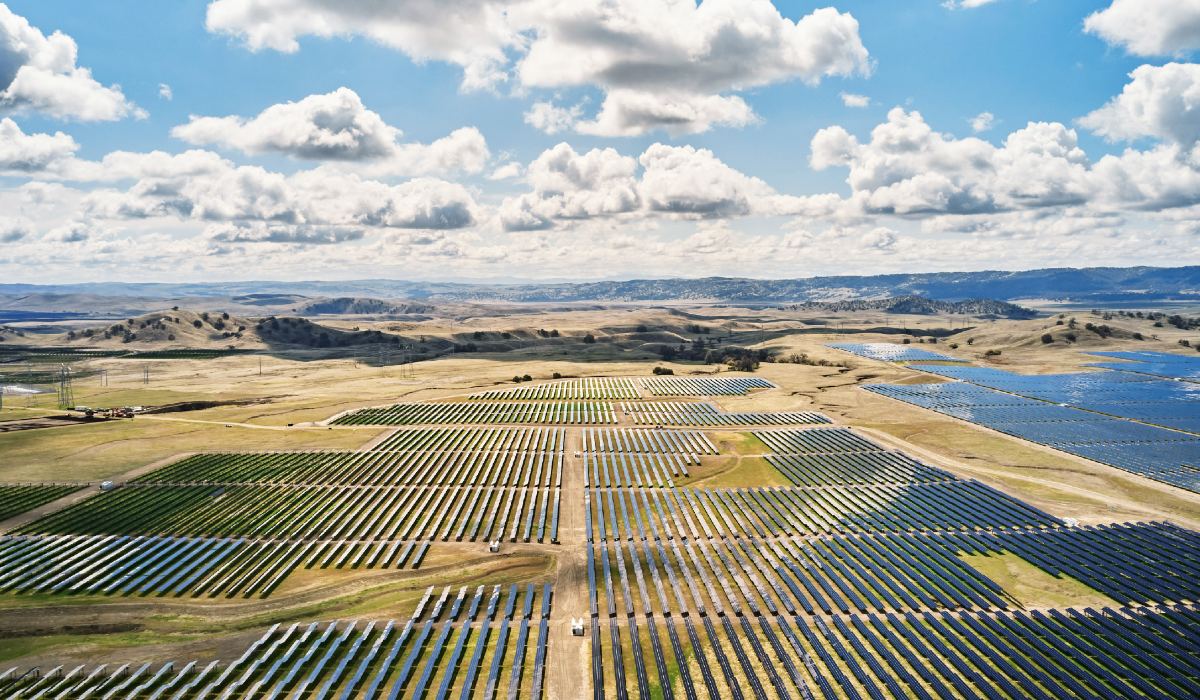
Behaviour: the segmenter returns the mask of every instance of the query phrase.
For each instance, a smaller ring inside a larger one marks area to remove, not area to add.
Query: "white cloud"
[[[327,94],[311,95],[298,101],[272,105],[253,118],[236,116],[214,117],[191,116],[188,123],[173,128],[172,135],[189,143],[236,149],[249,154],[276,152],[303,159],[331,161],[359,165],[364,173],[372,176],[441,174],[458,171],[472,173],[482,172],[490,156],[484,137],[475,127],[463,127],[429,144],[396,142],[402,131],[387,124],[379,114],[366,108],[353,90],[344,87]]]
[[[849,206],[868,216],[882,214],[926,218],[944,215],[962,216],[1048,208],[1084,207],[1091,212],[1151,211],[1190,206],[1200,201],[1200,160],[1188,144],[1166,143],[1148,151],[1128,150],[1122,154],[1105,156],[1093,164],[1079,146],[1075,131],[1059,123],[1032,122],[1008,135],[1000,147],[974,137],[960,139],[934,132],[918,113],[896,108],[889,112],[887,121],[873,128],[869,142],[862,143],[839,125],[820,130],[812,139],[810,164],[816,169],[847,167],[851,195],[830,212],[845,216]],[[1184,134],[1159,131],[1177,138]]]
[[[439,60],[459,65],[464,69],[463,86],[466,90],[492,87],[505,80],[506,50],[519,44],[519,37],[508,17],[509,3],[486,0],[407,0],[403,2],[381,2],[377,0],[213,0],[207,8],[206,25],[209,31],[240,37],[252,51],[268,49],[292,53],[299,49],[299,38],[306,36],[325,38],[364,35],[386,46],[401,51],[416,61]]]
[[[160,161],[157,169],[132,157],[133,164],[142,171],[142,177],[127,189],[98,189],[85,198],[82,209],[91,217],[122,219],[176,218],[183,220],[266,224],[311,227],[345,226],[375,228],[460,229],[474,224],[479,210],[470,192],[461,185],[432,178],[419,178],[391,185],[325,167],[285,175],[254,166],[236,166],[217,159],[215,166],[210,159],[178,156]]]
[[[26,220],[0,217],[0,243],[12,244],[31,236],[31,224]]]
[[[278,225],[262,222],[214,223],[205,228],[204,235],[210,240],[222,243],[262,243],[310,245],[329,245],[361,240],[366,236],[364,230],[358,227]]]
[[[398,145],[392,155],[379,162],[369,164],[364,170],[366,174],[374,176],[399,175],[434,175],[458,172],[475,174],[482,172],[490,159],[490,153],[485,138],[476,127],[461,127],[447,135],[428,144],[406,143]]]
[[[89,69],[77,65],[77,46],[71,37],[57,30],[48,37],[22,17],[0,2],[0,110],[19,112],[40,112],[59,119],[75,119],[83,121],[113,121],[129,116],[144,117],[145,113],[125,98],[119,86],[104,86],[93,78]]]
[[[946,0],[941,4],[948,9],[972,9],[982,7],[993,3],[997,0]]]
[[[488,179],[496,181],[511,179],[518,177],[522,174],[523,170],[521,164],[515,161],[509,161],[498,166],[488,175]]]
[[[736,92],[795,79],[812,85],[827,77],[870,73],[870,62],[854,17],[831,8],[818,9],[794,22],[782,16],[770,0],[711,0],[698,4],[673,0],[612,0],[602,3],[564,3],[551,0],[471,0],[388,3],[369,0],[215,0],[208,5],[208,30],[242,37],[251,49],[299,50],[298,38],[366,35],[420,60],[436,59],[464,67],[463,89],[493,87],[515,75],[521,89],[596,87],[606,94],[598,115],[588,121],[543,101],[532,107],[526,119],[539,128],[562,130],[571,123],[598,135],[631,135],[661,128],[677,133],[697,133],[718,125],[742,126],[754,120],[753,111]]]
[[[755,122],[757,118],[747,103],[739,96],[701,95],[676,92],[653,93],[634,90],[611,90],[606,97],[595,120],[576,122],[576,129],[581,133],[600,136],[637,136],[660,127],[673,135],[701,133],[715,126],[742,126]]]
[[[505,199],[498,210],[501,225],[508,231],[550,229],[561,223],[573,225],[581,221],[616,217],[626,222],[656,218],[715,219],[753,215],[771,216],[810,213],[825,205],[824,197],[804,198],[781,195],[763,181],[740,172],[721,161],[712,151],[687,146],[651,145],[636,160],[611,148],[596,149],[580,154],[564,142],[544,152],[528,166],[525,180],[532,186],[529,193]]]
[[[355,91],[343,87],[327,94],[311,95],[298,101],[273,105],[251,119],[238,116],[214,117],[191,116],[188,123],[172,128],[172,136],[195,145],[215,145],[251,153],[277,152],[312,160],[364,160],[384,157],[392,152],[400,131],[388,125],[378,114],[365,108]]]
[[[158,93],[160,98],[166,101],[173,101],[173,91],[171,86],[165,83],[160,83],[158,87]]]
[[[1162,66],[1142,65],[1129,74],[1131,81],[1125,85],[1121,94],[1115,97],[1104,106],[1080,119],[1080,124],[1111,140],[1130,140],[1145,137],[1174,142],[1188,148],[1200,139],[1200,64],[1169,63]]]
[[[539,32],[516,68],[523,86],[557,88],[596,85],[607,92],[599,114],[594,120],[580,123],[581,132],[603,135],[636,135],[661,127],[673,133],[698,133],[717,125],[741,126],[754,121],[754,113],[740,96],[728,94],[768,84],[797,79],[813,85],[825,77],[869,73],[869,56],[859,37],[857,20],[831,8],[818,9],[794,22],[785,18],[768,0],[712,0],[703,3],[619,0],[603,4],[541,3],[532,22]]]
[[[711,151],[690,146],[675,147],[662,144],[653,144],[640,156],[639,161],[644,170],[639,190],[649,210],[668,213],[704,217],[744,216],[753,213],[779,213],[778,209],[787,209],[773,189],[760,179],[743,174],[719,160]]]
[[[554,134],[572,129],[582,114],[582,105],[575,105],[569,108],[561,107],[549,102],[535,102],[523,116],[525,123],[547,134]]]
[[[620,214],[636,210],[640,206],[636,177],[637,162],[633,158],[621,155],[612,148],[595,149],[579,155],[568,143],[560,143],[540,154],[527,168],[525,178],[533,190],[527,194],[506,199],[501,205],[499,213],[502,226],[509,231],[550,229],[555,219],[582,219]]]
[[[845,92],[841,92],[840,97],[845,106],[853,108],[865,108],[871,105],[871,101],[868,96]]]
[[[14,172],[20,174],[25,174],[43,171],[55,164],[71,158],[79,147],[73,138],[65,133],[45,134],[39,133],[25,134],[15,122],[7,117],[0,120],[0,172]]]
[[[1200,49],[1200,0],[1114,0],[1109,7],[1089,15],[1084,22],[1085,31],[1097,35],[1110,44],[1124,47],[1129,53],[1142,56],[1175,55]]]
[[[995,124],[995,117],[991,112],[984,111],[969,120],[970,126],[975,133],[981,133],[991,130]]]

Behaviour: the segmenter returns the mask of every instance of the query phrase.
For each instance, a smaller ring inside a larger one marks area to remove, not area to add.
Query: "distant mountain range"
[[[1087,303],[1148,302],[1169,300],[1200,301],[1200,266],[1168,268],[1142,267],[1118,268],[1059,268],[1022,271],[992,271],[820,277],[772,280],[718,277],[694,279],[659,279],[570,283],[478,284],[387,280],[197,283],[105,283],[56,285],[0,284],[0,309],[69,311],[84,298],[113,297],[132,299],[226,300],[252,306],[295,305],[341,297],[331,308],[357,305],[346,300],[367,298],[429,302],[603,302],[661,301],[731,302],[769,304],[883,299],[916,296],[946,301],[1039,299]]]
[[[1040,315],[1034,310],[1007,302],[988,299],[973,299],[962,301],[950,302],[915,296],[898,297],[870,300],[854,300],[830,302],[807,302],[786,306],[793,310],[836,312],[873,311],[892,314],[927,315],[948,314],[988,318],[1027,319],[1034,318]]]

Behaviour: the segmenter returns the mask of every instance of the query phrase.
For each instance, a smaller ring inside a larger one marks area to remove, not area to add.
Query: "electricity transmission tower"
[[[59,408],[65,410],[73,409],[75,405],[70,368],[68,364],[61,364],[59,374]]]

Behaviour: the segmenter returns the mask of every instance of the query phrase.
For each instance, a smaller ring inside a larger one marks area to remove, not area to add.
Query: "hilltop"
[[[989,299],[973,299],[956,302],[941,301],[918,296],[904,296],[872,300],[858,300],[831,302],[809,302],[788,306],[788,310],[835,312],[875,311],[892,314],[923,315],[964,315],[982,318],[1029,319],[1037,317],[1038,312],[1012,303]]]

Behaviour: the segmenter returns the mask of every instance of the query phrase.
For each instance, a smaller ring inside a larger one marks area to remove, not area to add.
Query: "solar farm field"
[[[566,379],[532,386],[489,390],[472,394],[469,398],[479,400],[561,400],[598,399],[639,399],[644,395],[682,397],[729,396],[744,395],[756,390],[774,388],[774,384],[763,378],[752,376],[712,377],[655,376],[657,377],[618,378],[599,377]]]
[[[1200,358],[1163,353],[1147,352],[1099,351],[1090,353],[1102,357],[1123,360],[1122,362],[1112,362],[1094,363],[1093,366],[1115,370],[1139,373],[1175,379],[1181,379],[1195,382],[1200,380]]]
[[[552,586],[529,586],[445,588],[439,593],[430,588],[407,620],[367,620],[274,624],[228,664],[194,661],[130,664],[113,669],[79,666],[41,675],[19,674],[13,669],[0,675],[0,681],[13,697],[99,698],[423,698],[517,697],[536,699],[543,697],[549,623],[553,598]]]
[[[30,484],[28,485],[0,485],[0,520],[4,520],[50,502],[80,489],[80,485],[44,484]]]
[[[1173,381],[1133,372],[1109,371],[1038,375],[1023,375],[986,367],[916,364],[909,367],[934,374],[1034,399],[1192,433],[1200,433],[1200,385],[1190,382]]]
[[[1195,690],[1200,663],[1195,653],[1198,584],[1190,579],[1200,538],[1190,531],[1162,524],[1074,528],[1009,496],[883,448],[844,427],[756,432],[796,484],[794,488],[694,489],[633,482],[600,459],[587,463],[587,556],[594,697],[778,698],[799,697],[1184,697]],[[1068,576],[1109,597],[1106,607],[1025,609],[967,559],[1016,555],[1053,575]],[[874,470],[870,460],[886,459],[888,468]]]
[[[1193,491],[1200,491],[1200,438],[1192,435],[1018,396],[963,382],[910,385],[868,385],[866,390],[977,424],[1011,435]]]
[[[869,359],[890,362],[913,362],[930,361],[963,362],[964,360],[943,354],[929,351],[903,344],[889,343],[831,343],[826,346]]]
[[[369,452],[206,453],[190,456],[149,473],[114,491],[99,494],[27,524],[0,543],[0,589],[9,591],[207,597],[267,596],[297,569],[419,568],[433,542],[557,542],[565,439],[561,429],[484,429],[400,430]]]
[[[445,424],[608,424],[617,422],[611,404],[602,402],[449,402],[445,403],[418,403],[396,404],[389,407],[364,409],[338,417],[331,422],[336,425],[400,425]]]
[[[11,697],[68,698],[630,698],[1026,698],[1194,697],[1200,689],[1200,533],[1162,521],[1076,525],[1008,492],[877,441],[870,433],[809,410],[725,411],[717,401],[765,386],[663,384],[658,395],[645,381],[598,379],[516,387],[512,392],[355,410],[312,426],[319,431],[363,431],[359,426],[394,425],[353,450],[205,451],[168,459],[105,490],[22,521],[0,537],[0,612],[3,605],[152,606],[162,615],[259,608],[240,640],[216,653],[199,646],[159,649],[152,657],[0,669],[0,687]],[[958,381],[886,389],[946,392],[938,401],[999,417],[1026,415],[1043,430],[1091,431],[1110,423],[1177,435],[1181,433]],[[78,487],[12,493],[13,511],[29,510]],[[327,614],[320,586],[347,586],[347,606]],[[384,614],[363,605],[395,596]],[[1131,440],[1128,453],[1147,460],[1145,445]],[[519,568],[532,555],[546,562],[534,571]]]

